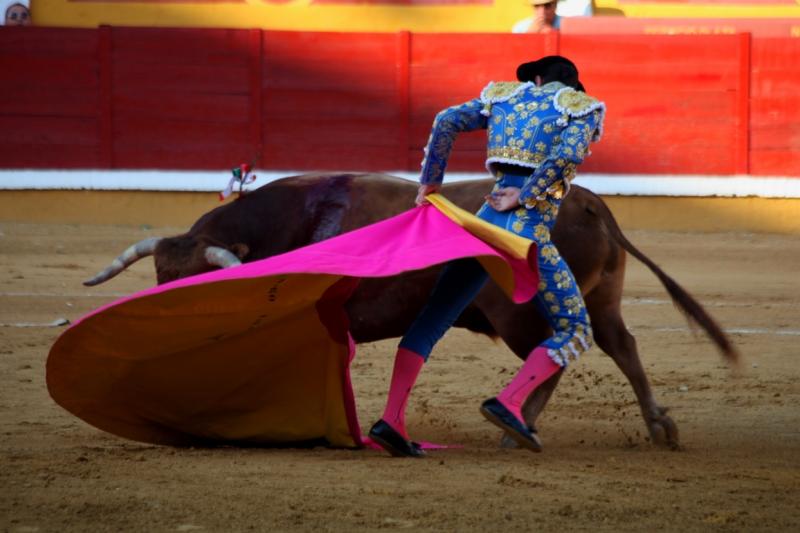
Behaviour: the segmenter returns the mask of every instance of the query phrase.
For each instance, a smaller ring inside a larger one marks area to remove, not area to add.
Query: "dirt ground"
[[[398,460],[373,450],[289,449],[174,449],[127,441],[94,429],[55,405],[46,392],[44,369],[48,350],[64,327],[49,325],[62,317],[72,321],[95,307],[153,283],[152,264],[147,260],[107,284],[88,289],[79,283],[102,267],[130,243],[150,235],[175,233],[179,230],[130,227],[1,223],[0,236],[0,530],[15,532],[84,531],[468,531],[535,530],[800,531],[800,368],[797,345],[800,335],[800,236],[629,231],[628,237],[699,299],[726,328],[746,359],[739,375],[731,373],[707,338],[693,334],[652,273],[630,259],[624,310],[659,401],[668,407],[681,432],[682,451],[671,451],[651,445],[631,389],[610,359],[595,348],[569,369],[538,425],[546,450],[540,454],[498,448],[499,433],[478,414],[478,405],[505,384],[519,363],[502,345],[460,330],[449,333],[430,360],[410,401],[409,426],[414,438],[464,446],[433,452],[424,460]],[[362,426],[368,426],[382,411],[396,340],[360,346],[352,371]]]

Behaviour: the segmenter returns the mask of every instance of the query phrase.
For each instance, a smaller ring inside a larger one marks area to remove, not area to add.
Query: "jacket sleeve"
[[[487,127],[487,117],[481,114],[484,105],[479,98],[466,103],[448,108],[438,113],[434,121],[425,151],[425,156],[422,162],[422,167],[420,179],[420,184],[442,184],[447,163],[453,144],[458,133]]]
[[[530,209],[535,207],[537,201],[544,200],[549,193],[559,199],[569,190],[570,182],[574,177],[578,166],[589,153],[589,143],[599,137],[599,133],[602,129],[603,111],[598,109],[581,118],[571,118],[567,127],[562,130],[560,142],[553,146],[547,158],[540,164],[522,189],[519,200],[520,204]]]

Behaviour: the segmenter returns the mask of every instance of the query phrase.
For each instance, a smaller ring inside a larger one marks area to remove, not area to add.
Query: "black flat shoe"
[[[394,457],[423,457],[426,455],[419,444],[407,440],[382,419],[375,423],[369,432],[369,437]]]
[[[498,400],[494,397],[482,403],[480,410],[484,417],[489,421],[500,428],[520,446],[537,453],[542,451],[542,446],[541,442],[536,434],[532,432]]]

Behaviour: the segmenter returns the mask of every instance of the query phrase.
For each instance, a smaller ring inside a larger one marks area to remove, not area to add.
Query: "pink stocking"
[[[562,368],[548,356],[546,347],[537,347],[530,354],[517,374],[496,398],[521,421],[525,422],[521,412],[522,405],[533,390]]]
[[[425,361],[423,357],[415,352],[404,348],[399,348],[395,358],[394,367],[386,406],[382,419],[405,438],[409,439],[405,425],[405,411],[409,396],[419,373]]]

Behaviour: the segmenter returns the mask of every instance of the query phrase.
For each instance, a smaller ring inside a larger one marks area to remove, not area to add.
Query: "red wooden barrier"
[[[417,170],[433,117],[442,108],[476,97],[486,81],[512,79],[518,62],[559,52],[576,60],[589,91],[608,103],[606,135],[584,167],[589,171],[624,173],[800,175],[800,40],[748,35],[618,35],[394,34],[271,32],[254,30],[111,28],[92,30],[0,27],[0,168],[130,168],[223,169],[241,161],[254,161],[262,168],[290,170]],[[459,138],[450,169],[480,171],[483,165],[483,131]]]
[[[349,169],[404,168],[406,163],[401,147],[403,143],[400,110],[397,97],[397,36],[393,34],[371,34],[266,32],[264,36],[263,117],[264,143],[261,165],[268,168],[289,169]]]
[[[97,76],[98,64],[98,32],[94,30],[72,29],[49,29],[18,27],[0,27],[0,116],[0,167],[13,168],[53,168],[100,167],[98,136],[99,85]]]
[[[254,108],[251,77],[253,66],[250,55],[259,55],[261,50],[250,51],[260,43],[253,42],[248,31],[219,30],[115,28],[112,30],[111,52],[114,146],[114,166],[120,168],[165,168],[182,169],[219,167],[230,162],[251,160],[257,153],[253,142],[252,113]]]
[[[750,137],[751,173],[758,175],[800,176],[800,38],[765,38],[754,39],[752,49],[752,71]]]
[[[578,64],[588,92],[605,101],[608,107],[605,139],[593,149],[594,155],[585,163],[584,170],[620,173],[650,173],[735,174],[737,102],[740,71],[736,53],[739,42],[738,36],[658,36],[631,35],[611,36],[604,35],[582,36],[562,36],[561,52]]]

